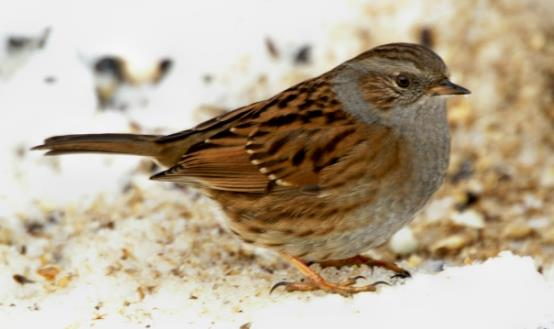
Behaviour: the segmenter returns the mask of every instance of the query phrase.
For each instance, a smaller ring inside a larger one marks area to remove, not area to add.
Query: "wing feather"
[[[341,108],[332,89],[321,80],[307,81],[287,90],[273,98],[244,107],[204,123],[193,129],[202,132],[203,140],[189,148],[177,165],[153,177],[154,179],[197,184],[202,187],[210,189],[239,192],[258,193],[287,190],[314,191],[337,184],[336,180],[343,175],[347,167],[357,168],[357,172],[364,171],[363,164],[358,163],[361,158],[368,158],[368,141],[378,142],[387,133],[387,129],[377,126],[373,129],[369,129],[366,125],[355,120]]]

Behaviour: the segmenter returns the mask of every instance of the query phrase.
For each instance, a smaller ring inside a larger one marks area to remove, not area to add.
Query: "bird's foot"
[[[386,261],[373,259],[366,256],[358,255],[353,257],[345,259],[322,261],[324,262],[318,262],[322,268],[333,267],[339,268],[344,266],[361,265],[366,265],[371,268],[376,267],[380,267],[386,269],[395,273],[391,278],[406,278],[411,277],[411,273],[392,262],[388,262]]]
[[[315,281],[309,279],[304,281],[294,282],[281,281],[273,286],[270,293],[279,287],[284,287],[287,292],[301,291],[303,292],[320,290],[332,293],[336,293],[345,296],[350,296],[353,294],[361,292],[371,292],[376,291],[377,285],[382,284],[389,285],[384,281],[379,281],[363,286],[354,286],[359,279],[365,278],[360,276],[358,277],[354,277],[338,283],[329,282],[323,279]]]
[[[355,285],[359,279],[366,279],[362,276],[357,276],[338,283],[329,282],[317,273],[301,260],[295,257],[284,254],[282,255],[286,259],[306,276],[308,280],[297,282],[291,282],[283,281],[276,284],[271,289],[270,293],[279,287],[284,287],[286,291],[290,292],[297,291],[309,291],[322,290],[331,293],[337,293],[345,296],[349,296],[356,293],[370,291],[375,291],[379,284],[389,284],[384,281],[379,281],[363,286],[355,286]]]

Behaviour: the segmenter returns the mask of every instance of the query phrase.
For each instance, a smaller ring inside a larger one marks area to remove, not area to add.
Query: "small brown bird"
[[[301,282],[281,282],[275,286],[285,286],[288,291],[322,290],[346,295],[362,291],[374,291],[377,283],[357,287],[354,279],[338,283],[328,282],[308,266],[318,262],[324,267],[356,264],[383,267],[405,276],[410,274],[394,264],[358,255],[368,249],[381,245],[396,231],[410,221],[442,183],[449,162],[450,139],[444,95],[469,94],[468,90],[449,81],[446,65],[432,50],[416,44],[395,43],[376,47],[315,78],[300,83],[268,99],[240,108],[207,121],[191,129],[165,136],[122,134],[92,134],[51,137],[35,149],[48,150],[47,155],[89,152],[116,153],[149,156],[168,168],[151,179],[180,183],[197,187],[218,203],[225,214],[230,231],[246,242],[275,250],[307,276],[308,280]]]

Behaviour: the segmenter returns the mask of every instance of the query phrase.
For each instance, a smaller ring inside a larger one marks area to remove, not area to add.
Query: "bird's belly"
[[[275,248],[280,251],[297,256],[307,261],[320,261],[332,259],[342,259],[352,257],[384,243],[397,231],[412,220],[414,216],[424,205],[433,193],[425,193],[409,196],[398,192],[394,196],[384,197],[379,197],[372,202],[354,209],[347,213],[323,220],[319,224],[318,230],[326,234],[315,234],[287,239],[287,243]],[[397,186],[397,192],[401,190],[403,186]]]
[[[411,220],[418,209],[413,206],[403,204],[402,200],[383,199],[369,205],[360,207],[338,218],[325,220],[331,223],[335,223],[332,230],[324,235],[307,236],[301,239],[295,239],[283,247],[283,251],[290,254],[299,256],[308,261],[320,261],[328,259],[341,259],[351,257],[383,244],[397,231]]]
[[[307,261],[320,261],[328,259],[338,259],[351,257],[384,243],[395,232],[412,219],[414,214],[420,209],[427,200],[428,196],[420,196],[420,200],[409,198],[402,191],[412,190],[413,186],[402,186],[405,184],[396,184],[394,193],[385,190],[375,191],[366,191],[366,195],[361,194],[350,196],[348,200],[337,197],[309,205],[298,200],[298,213],[290,215],[295,218],[276,217],[277,208],[272,208],[268,206],[258,208],[250,220],[244,212],[239,219],[227,206],[226,211],[227,218],[224,222],[231,232],[240,237],[243,241],[299,257]],[[344,212],[338,209],[344,209],[346,204],[354,205],[349,210]],[[302,205],[307,207],[302,210]]]

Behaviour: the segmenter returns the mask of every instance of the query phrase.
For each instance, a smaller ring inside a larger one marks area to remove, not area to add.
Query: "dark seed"
[[[420,38],[419,36],[420,44],[429,48],[433,48],[434,44],[434,37],[432,29],[429,27],[423,27],[420,32]]]
[[[311,59],[311,51],[312,47],[309,45],[305,45],[300,48],[299,49],[295,55],[294,59],[294,63],[298,65],[305,65],[310,63]]]
[[[24,276],[20,274],[14,274],[12,277],[17,283],[22,285],[27,284],[33,283],[35,282],[31,280]]]
[[[265,43],[266,49],[270,55],[270,56],[274,58],[278,58],[279,56],[279,52],[275,44],[271,38],[267,37],[264,41]]]

